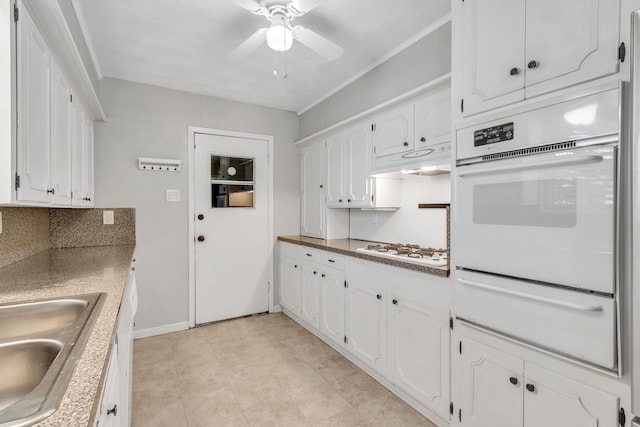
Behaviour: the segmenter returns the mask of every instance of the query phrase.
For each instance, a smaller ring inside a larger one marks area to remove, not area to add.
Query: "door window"
[[[215,155],[211,155],[211,208],[253,208],[255,199],[254,164],[254,158],[244,158]]]

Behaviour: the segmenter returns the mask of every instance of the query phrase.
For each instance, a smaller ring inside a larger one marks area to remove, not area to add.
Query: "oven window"
[[[566,228],[572,228],[576,226],[577,218],[577,184],[575,178],[565,178],[561,179],[552,179],[477,185],[473,188],[473,221],[477,224],[507,225],[522,226]]]
[[[253,181],[254,171],[254,159],[213,155],[211,157],[211,204],[212,208],[253,208],[255,199],[254,195],[255,187],[255,182]]]

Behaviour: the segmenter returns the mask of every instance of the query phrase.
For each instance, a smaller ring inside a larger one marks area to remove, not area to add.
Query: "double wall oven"
[[[620,123],[619,88],[610,89],[458,130],[455,173],[456,275],[456,316],[465,321],[560,355],[616,373],[619,367],[617,304],[616,233],[618,210],[618,148]]]

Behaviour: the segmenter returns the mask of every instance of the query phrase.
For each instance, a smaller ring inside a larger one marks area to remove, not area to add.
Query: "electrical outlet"
[[[103,211],[103,224],[106,225],[113,225],[114,223],[114,211],[105,211],[107,210]]]

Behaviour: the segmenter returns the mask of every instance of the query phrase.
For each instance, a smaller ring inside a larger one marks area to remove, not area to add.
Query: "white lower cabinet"
[[[346,304],[346,316],[347,346],[348,350],[361,360],[382,374],[386,374],[386,342],[387,334],[385,293],[382,287],[353,278],[348,280]]]
[[[427,405],[446,419],[449,412],[450,383],[447,377],[450,367],[450,347],[449,310],[426,304],[422,301],[391,292],[389,296],[389,327],[388,331],[389,351],[389,372],[391,381],[421,402]]]
[[[316,328],[319,328],[320,324],[319,316],[320,312],[320,283],[321,277],[325,275],[319,271],[320,269],[318,264],[303,261],[300,284],[301,297],[300,312],[300,316],[307,322]]]
[[[345,283],[344,274],[341,270],[327,269],[320,283],[320,332],[332,340],[339,346],[344,346],[345,336]]]
[[[461,350],[460,361],[462,402],[454,419],[457,425],[477,427],[618,427],[618,411],[619,399],[615,396],[536,365],[469,338],[463,338],[459,345]]]
[[[300,261],[292,257],[284,255],[280,255],[280,304],[291,311],[297,313],[299,309],[300,272]]]
[[[113,343],[111,354],[103,388],[103,392],[98,409],[99,413],[97,414],[94,426],[99,427],[114,427],[126,424],[119,419],[118,410],[120,406],[120,379],[118,373],[119,370],[117,352],[118,353],[117,343]]]

